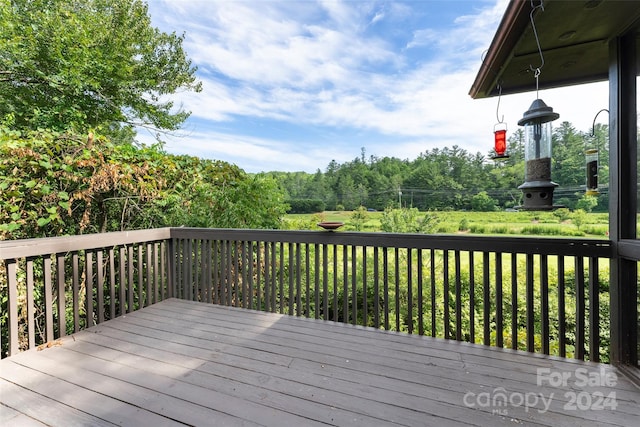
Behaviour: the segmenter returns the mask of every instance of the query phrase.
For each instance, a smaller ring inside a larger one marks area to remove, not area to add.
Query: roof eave
[[[481,88],[496,88],[498,76],[500,75],[500,67],[507,62],[527,25],[529,25],[530,3],[528,0],[511,0],[507,7],[496,33],[491,43],[488,51],[484,59],[469,93],[471,97],[475,99],[489,97],[491,91],[481,91]]]

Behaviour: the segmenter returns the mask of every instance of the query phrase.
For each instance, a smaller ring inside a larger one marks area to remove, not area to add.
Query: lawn
[[[433,211],[421,213],[421,215],[434,215],[437,219],[435,233],[452,234],[516,235],[531,235],[561,237],[582,237],[606,239],[608,234],[608,213],[588,213],[578,227],[570,212],[569,218],[560,218],[556,212],[540,212],[522,211],[508,212],[504,211],[496,212],[475,212]],[[352,231],[356,229],[352,211],[326,211],[321,213],[309,214],[290,214],[285,217],[283,228],[288,229],[318,229],[317,223],[323,221],[338,221],[346,224],[339,230],[346,231]],[[382,231],[380,222],[384,212],[366,212],[361,231],[374,232]]]

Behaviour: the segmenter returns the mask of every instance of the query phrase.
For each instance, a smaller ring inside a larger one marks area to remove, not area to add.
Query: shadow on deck
[[[640,420],[640,390],[612,366],[413,335],[407,335],[339,323],[170,299],[58,340],[48,348],[30,350],[0,361],[0,424],[5,425],[157,425],[349,425],[382,426],[390,425],[435,426],[464,425],[632,426]]]

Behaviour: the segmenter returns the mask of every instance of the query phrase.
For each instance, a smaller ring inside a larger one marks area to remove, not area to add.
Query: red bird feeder
[[[496,155],[491,158],[496,160],[508,158],[510,155],[505,154],[507,146],[506,141],[506,124],[502,123],[499,123],[494,126],[494,148]],[[501,125],[500,129],[495,128],[499,125]]]

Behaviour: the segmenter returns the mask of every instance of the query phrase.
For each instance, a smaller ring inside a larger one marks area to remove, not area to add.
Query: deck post
[[[638,327],[637,314],[637,261],[620,256],[619,244],[624,240],[636,240],[637,184],[637,169],[636,64],[636,31],[632,30],[623,36],[612,39],[609,45],[610,139],[610,182],[609,186],[610,202],[610,235],[616,250],[610,271],[611,361],[616,364],[637,366],[638,361],[637,340]]]

